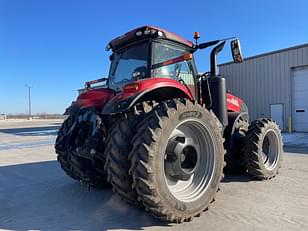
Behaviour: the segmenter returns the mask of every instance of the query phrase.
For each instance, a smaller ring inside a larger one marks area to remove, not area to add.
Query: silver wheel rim
[[[278,139],[277,135],[274,130],[271,129],[267,131],[264,137],[262,145],[262,157],[264,165],[267,170],[271,170],[275,168],[279,157],[279,148]]]
[[[165,181],[170,192],[174,197],[183,202],[192,202],[204,195],[213,178],[215,167],[215,152],[216,150],[212,133],[210,128],[209,128],[201,121],[193,119],[189,119],[180,123],[172,132],[168,139],[167,145],[165,149],[164,170]],[[169,163],[170,150],[178,156],[186,156],[181,161],[181,166],[184,173],[188,173],[189,178],[184,180],[176,177],[170,174],[170,161]],[[177,137],[180,137],[179,141]]]

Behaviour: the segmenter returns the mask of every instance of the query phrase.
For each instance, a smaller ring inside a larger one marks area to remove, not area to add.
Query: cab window
[[[157,77],[168,78],[172,78],[181,82],[183,82],[187,85],[194,85],[194,79],[192,70],[190,67],[189,63],[187,61],[183,61],[181,62],[159,67],[152,70],[152,76]]]
[[[175,58],[185,54],[187,52],[184,48],[175,46],[173,45],[166,44],[155,42],[153,44],[153,63],[152,63],[153,65],[159,63]]]

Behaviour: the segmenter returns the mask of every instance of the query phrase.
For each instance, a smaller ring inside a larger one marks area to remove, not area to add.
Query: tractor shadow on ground
[[[225,176],[221,182],[223,183],[238,182],[244,182],[255,181],[255,179],[251,176],[249,174],[245,174],[246,173],[242,174],[226,175]]]
[[[89,192],[86,186],[72,180],[64,174],[56,161],[41,162],[0,167],[0,183],[2,186],[0,189],[0,229],[19,230],[55,230],[59,231],[66,230],[102,230],[125,229],[142,230],[146,227],[161,227],[170,225],[155,219],[147,213],[140,209],[130,206],[121,200],[109,189],[99,189],[91,188]]]

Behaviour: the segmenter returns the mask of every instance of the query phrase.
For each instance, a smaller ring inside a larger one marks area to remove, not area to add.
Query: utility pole
[[[32,86],[28,84],[26,84],[26,86],[28,89],[28,119],[31,120],[31,90]]]

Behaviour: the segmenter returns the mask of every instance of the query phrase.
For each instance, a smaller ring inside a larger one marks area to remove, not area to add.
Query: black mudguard
[[[130,109],[138,100],[142,95],[141,96],[141,93],[123,99],[118,97],[115,97],[108,101],[104,107],[101,113],[104,114],[113,114],[122,113]]]
[[[77,105],[75,101],[73,101],[71,105],[67,108],[66,109],[63,115],[72,115],[76,113],[80,110],[80,106]]]
[[[242,119],[248,122],[247,124],[249,124],[249,116],[247,112],[228,112],[228,117],[229,123],[227,127],[225,128],[224,132],[225,144],[225,148],[229,149],[227,150],[232,150],[237,143],[238,138],[240,138],[240,136],[235,132],[239,129],[238,126],[241,119],[242,121]],[[241,129],[248,130],[248,126],[247,128],[243,128]]]

